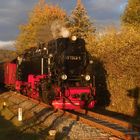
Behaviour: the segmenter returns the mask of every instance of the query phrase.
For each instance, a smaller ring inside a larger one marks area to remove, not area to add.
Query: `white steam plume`
[[[64,27],[62,27],[60,33],[61,36],[65,38],[69,37],[70,35],[70,33],[68,29]]]
[[[62,37],[66,38],[70,36],[70,34],[69,30],[65,27],[64,26],[62,22],[58,20],[57,20],[53,22],[51,26],[51,28],[52,34],[54,38],[61,37]]]

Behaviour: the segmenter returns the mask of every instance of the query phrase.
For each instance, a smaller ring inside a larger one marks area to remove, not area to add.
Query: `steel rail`
[[[140,138],[140,128],[137,132],[135,129],[130,128],[130,124],[131,126],[133,125],[127,122],[110,117],[100,114],[89,111],[88,113],[87,111],[80,109],[82,110],[79,110],[75,112],[70,112],[68,111],[64,113],[66,114],[74,119],[75,119],[91,126],[101,129],[103,129],[105,132],[110,133],[125,140],[139,140]]]

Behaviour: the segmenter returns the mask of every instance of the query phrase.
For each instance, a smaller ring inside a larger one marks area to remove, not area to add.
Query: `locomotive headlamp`
[[[90,75],[86,75],[85,78],[86,81],[89,81],[90,79]]]
[[[61,77],[62,80],[66,80],[67,79],[67,75],[65,74],[64,73]]]
[[[47,48],[45,47],[42,49],[47,50]]]
[[[93,60],[90,60],[89,63],[92,64],[93,64]]]
[[[76,41],[77,37],[75,36],[73,36],[71,37],[72,41]]]

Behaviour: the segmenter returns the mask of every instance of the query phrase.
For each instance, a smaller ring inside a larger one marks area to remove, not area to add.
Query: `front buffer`
[[[94,94],[90,87],[72,87],[64,89],[63,90],[62,92],[60,92],[59,96],[55,98],[56,99],[52,101],[52,105],[55,107],[53,108],[60,109],[77,110],[82,108],[86,108],[90,109],[94,108],[96,101],[94,99]]]

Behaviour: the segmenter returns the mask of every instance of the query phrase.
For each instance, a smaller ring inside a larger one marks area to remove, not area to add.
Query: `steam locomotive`
[[[12,62],[4,64],[3,71],[4,78],[3,82],[8,86],[12,86],[17,91],[25,95],[38,100],[41,100],[46,103],[51,104],[54,108],[74,110],[82,108],[87,108],[91,109],[94,108],[96,102],[95,98],[96,94],[95,89],[95,79],[93,69],[93,62],[85,48],[85,43],[84,39],[76,38],[76,36],[72,36],[71,38],[59,38],[55,40],[50,41],[47,45],[44,43],[39,43],[38,47],[32,48],[25,50],[23,54],[19,56]]]

